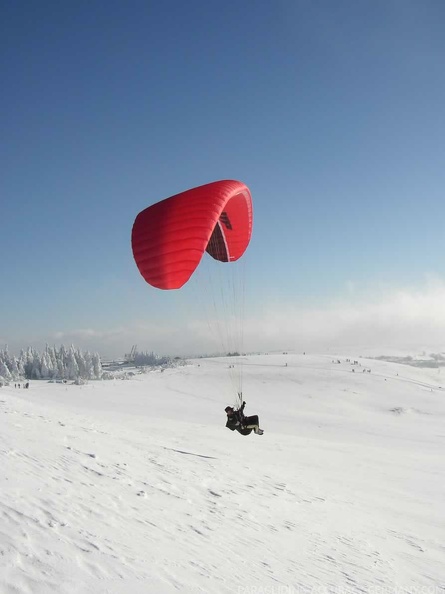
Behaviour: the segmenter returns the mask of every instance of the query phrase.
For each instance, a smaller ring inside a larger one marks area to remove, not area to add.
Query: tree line
[[[0,352],[0,382],[5,383],[26,379],[45,379],[78,380],[101,379],[103,374],[101,360],[99,354],[81,350],[72,345],[68,347],[62,345],[58,348],[48,346],[41,352],[31,347],[21,351],[18,357],[10,353],[7,346]]]

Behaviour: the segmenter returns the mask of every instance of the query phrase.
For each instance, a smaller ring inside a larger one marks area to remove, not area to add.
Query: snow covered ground
[[[244,394],[247,414],[259,414],[265,435],[243,437],[226,429],[224,407],[232,402],[227,383],[229,359],[195,360],[185,367],[137,376],[133,380],[95,382],[82,386],[32,382],[30,389],[0,388],[0,594],[211,593],[263,594],[328,593],[411,593],[434,594],[445,591],[445,380],[438,371],[360,359],[361,367],[330,356],[290,355],[249,356],[244,359]]]

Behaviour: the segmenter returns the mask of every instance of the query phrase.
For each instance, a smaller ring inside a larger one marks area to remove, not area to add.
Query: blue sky
[[[444,292],[445,82],[445,3],[438,1],[234,1],[174,0],[163,2],[3,2],[0,23],[2,90],[0,97],[1,171],[0,341],[14,347],[65,341],[117,356],[136,342],[143,349],[199,351],[208,347],[185,326],[192,318],[188,291],[168,294],[145,285],[132,260],[130,232],[136,213],[152,203],[193,186],[220,179],[240,179],[250,187],[254,202],[254,234],[246,256],[246,321],[250,348],[299,348],[304,345],[333,346],[364,332],[362,323],[336,326],[352,307],[366,328],[377,325],[368,319],[389,311],[382,339],[391,335],[391,320],[400,314],[400,300],[413,304],[406,316],[416,319],[412,340],[429,341],[425,327],[445,328],[445,314],[440,306]],[[164,329],[173,320],[181,335],[190,334],[187,345]],[[316,321],[303,332],[307,319]],[[401,332],[399,343],[409,339]]]

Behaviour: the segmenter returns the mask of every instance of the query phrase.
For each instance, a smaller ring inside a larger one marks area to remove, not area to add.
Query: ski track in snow
[[[266,435],[243,437],[224,428],[224,401],[214,388],[224,381],[226,360],[210,360],[161,374],[148,374],[131,382],[99,382],[81,387],[33,382],[29,391],[2,388],[0,403],[2,430],[0,436],[0,594],[95,593],[226,593],[381,592],[445,592],[445,523],[443,517],[445,475],[443,462],[445,393],[431,371],[403,368],[404,379],[398,375],[400,365],[372,361],[377,373],[353,375],[348,365],[334,366],[326,356],[251,356],[245,363],[245,393],[249,391],[248,411],[259,412]]]

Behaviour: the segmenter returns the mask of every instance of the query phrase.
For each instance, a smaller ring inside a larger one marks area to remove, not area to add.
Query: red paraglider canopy
[[[185,191],[148,207],[137,215],[132,231],[132,247],[135,260],[141,274],[148,283],[160,289],[178,289],[186,283],[198,265],[205,251],[217,260],[224,262],[233,262],[241,257],[249,244],[252,228],[252,202],[250,192],[247,186],[241,182],[233,180],[224,180],[211,183]]]

